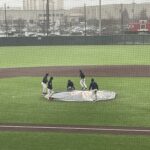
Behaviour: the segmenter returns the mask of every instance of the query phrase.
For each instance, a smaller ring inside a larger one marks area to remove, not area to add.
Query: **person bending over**
[[[98,84],[95,82],[93,78],[92,77],[91,82],[89,88],[89,90],[99,90]]]
[[[97,99],[97,92],[99,89],[98,85],[94,80],[92,77],[91,82],[89,88],[90,91],[92,91],[93,95],[95,98],[96,101]]]
[[[75,90],[74,83],[70,80],[68,80],[67,87],[67,91],[71,91]]]

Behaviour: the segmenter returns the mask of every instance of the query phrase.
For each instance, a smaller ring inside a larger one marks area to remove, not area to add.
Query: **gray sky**
[[[98,1],[100,0],[64,0],[65,2],[65,8],[69,8],[79,6],[84,6],[82,5],[86,2],[87,5],[93,5],[98,4]],[[8,3],[6,4],[11,7],[12,6],[16,7],[21,6],[22,6],[22,1],[24,0],[0,0],[0,5],[1,7],[4,6],[4,3]],[[102,0],[102,4],[107,4],[122,3],[131,3],[134,1],[132,0]],[[136,4],[137,3],[150,2],[150,0],[134,0]]]

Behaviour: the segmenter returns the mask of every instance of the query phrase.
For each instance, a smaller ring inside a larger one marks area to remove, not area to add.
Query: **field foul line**
[[[148,133],[148,134],[150,133],[150,129],[128,129],[114,128],[116,129],[110,128],[102,128],[86,127],[62,127],[50,126],[52,127],[48,126],[22,126],[16,125],[18,126],[6,125],[0,125],[0,130],[5,129],[22,129],[29,130],[27,129],[33,130],[31,129],[35,130],[34,129],[40,130],[44,129],[42,130],[46,129],[49,130],[55,130],[60,131],[58,130],[73,131],[93,131],[91,132],[98,131],[113,132],[123,132],[125,133],[129,132],[133,132],[131,133],[136,132],[137,134],[140,133],[138,134],[143,133]]]

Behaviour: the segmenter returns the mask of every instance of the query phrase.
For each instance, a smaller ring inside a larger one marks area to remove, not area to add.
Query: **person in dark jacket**
[[[87,88],[87,86],[85,82],[85,76],[83,72],[81,71],[83,70],[79,70],[80,74],[80,79],[81,77],[80,82],[80,84],[82,88],[82,90],[86,90]]]
[[[42,89],[42,94],[45,95],[47,94],[47,88],[48,78],[49,74],[47,72],[43,78],[42,83],[41,81]]]
[[[99,89],[98,85],[94,80],[92,77],[91,82],[89,88],[90,91],[92,91],[93,95],[95,98],[96,101],[97,99],[97,92]]]
[[[99,90],[99,88],[97,84],[92,77],[91,82],[89,88],[89,90]]]
[[[75,90],[74,83],[70,80],[68,80],[67,87],[67,91],[71,91]]]
[[[51,78],[49,79],[47,89],[48,87],[48,94],[49,100],[54,92],[53,89],[52,80],[53,82],[53,77],[49,77]]]

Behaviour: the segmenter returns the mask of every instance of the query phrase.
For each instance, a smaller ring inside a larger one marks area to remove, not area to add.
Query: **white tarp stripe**
[[[115,131],[118,132],[116,131],[121,132],[150,132],[150,129],[129,129],[121,128],[123,129],[119,128],[114,128],[116,129],[110,128],[96,128],[88,127],[90,128],[86,127],[60,127],[62,126],[58,127],[52,126],[51,127],[45,126],[20,126],[4,125],[0,125],[0,128],[12,128],[16,129],[14,128],[30,129],[50,129],[65,130],[78,130],[87,131],[85,130],[90,131],[113,131],[111,132]]]

